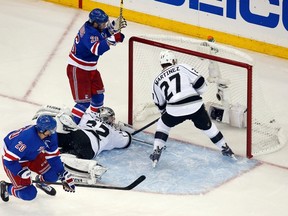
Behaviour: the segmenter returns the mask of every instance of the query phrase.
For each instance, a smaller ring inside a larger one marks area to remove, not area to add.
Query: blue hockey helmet
[[[48,115],[43,115],[39,116],[36,122],[36,127],[37,131],[41,133],[45,133],[45,131],[50,131],[51,134],[54,134],[56,131],[57,124],[56,120],[52,117]]]
[[[109,19],[108,15],[102,10],[98,8],[94,9],[89,13],[89,22],[92,23],[96,22],[97,24],[106,23]]]

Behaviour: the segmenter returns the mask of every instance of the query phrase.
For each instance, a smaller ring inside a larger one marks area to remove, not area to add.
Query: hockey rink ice
[[[124,191],[84,188],[76,188],[76,192],[72,194],[66,192],[59,186],[54,186],[58,194],[53,198],[39,191],[36,199],[29,203],[10,196],[10,201],[5,203],[0,200],[0,215],[30,216],[43,215],[53,215],[152,216],[223,216],[227,215],[240,216],[286,216],[288,211],[288,145],[274,153],[255,157],[250,160],[245,158],[245,147],[238,138],[229,136],[229,131],[223,132],[229,145],[235,152],[238,162],[222,157],[220,153],[202,133],[196,130],[189,124],[171,130],[171,137],[157,167],[153,170],[149,156],[153,147],[136,141],[128,150],[117,150],[100,154],[97,160],[108,169],[101,182],[117,186],[126,186],[142,174],[146,175],[146,180],[131,191]],[[66,62],[74,38],[78,30],[87,19],[88,12],[36,0],[0,0],[0,60],[0,111],[1,115],[0,128],[1,141],[8,132],[30,123],[31,119],[40,106],[46,104],[71,107],[74,105],[66,75]],[[128,27],[122,31],[126,37],[124,43],[112,48],[100,58],[98,66],[106,88],[105,105],[114,109],[117,120],[127,122],[127,74],[128,40],[130,36],[148,34],[177,34],[134,23],[128,21]],[[270,56],[249,51],[244,51],[253,57],[259,73],[264,98],[275,114],[275,119],[288,131],[288,101],[285,96],[288,91],[288,61]],[[152,143],[153,135],[141,133],[136,137]],[[180,142],[176,137],[191,137],[191,143]],[[8,180],[0,162],[0,179]],[[156,130],[154,125],[147,130],[151,133]],[[154,119],[147,119],[148,122]]]
[[[131,175],[135,177],[145,174],[146,180],[133,190],[137,191],[166,194],[185,195],[202,195],[207,193],[235,178],[260,165],[261,163],[255,160],[250,160],[244,157],[238,156],[237,162],[231,158],[223,157],[218,150],[214,150],[200,146],[193,145],[170,138],[167,142],[167,148],[162,154],[160,160],[155,169],[151,169],[152,162],[147,159],[151,153],[151,146],[142,143],[138,141],[133,141],[133,144],[127,149],[101,153],[98,158],[99,163],[109,168],[106,174],[102,177],[101,182],[108,184],[116,184],[120,186],[123,182],[127,181],[127,176],[121,174],[124,172],[130,173],[129,178]],[[150,134],[142,133],[135,137],[152,143],[154,137]]]

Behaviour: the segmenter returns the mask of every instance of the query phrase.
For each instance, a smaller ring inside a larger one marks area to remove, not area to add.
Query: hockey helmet
[[[113,111],[114,110],[108,107],[101,107],[100,109],[99,107],[98,113],[99,111],[99,116],[100,120],[109,124],[113,124],[115,120],[115,112]]]
[[[57,124],[55,119],[52,117],[48,115],[43,115],[39,116],[36,122],[36,127],[37,131],[41,133],[45,133],[45,131],[50,131],[51,134],[54,134],[56,131]]]
[[[165,51],[161,51],[160,54],[160,63],[161,65],[166,64],[170,64],[175,65],[177,62],[177,60],[173,52],[172,52],[168,50],[163,50]]]
[[[94,9],[89,13],[89,22],[92,23],[96,22],[98,25],[104,23],[108,22],[109,18],[107,14],[102,10],[98,8]]]

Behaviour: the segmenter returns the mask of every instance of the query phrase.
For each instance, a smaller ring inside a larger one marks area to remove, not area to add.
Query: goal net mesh
[[[160,35],[147,35],[139,37],[133,37],[146,40],[140,42],[131,38],[129,44],[129,89],[130,93],[129,100],[129,113],[130,117],[129,122],[131,124],[138,122],[144,121],[150,116],[159,116],[159,112],[153,103],[152,96],[152,83],[157,75],[162,71],[159,61],[159,55],[160,51],[173,48],[173,51],[178,59],[178,63],[185,63],[192,66],[205,77],[209,89],[204,93],[203,98],[205,104],[213,103],[221,105],[222,102],[217,98],[218,88],[216,83],[207,82],[209,75],[209,67],[216,64],[221,74],[221,78],[229,83],[227,85],[229,89],[229,104],[235,106],[247,108],[247,112],[251,111],[252,119],[247,119],[248,125],[251,121],[251,127],[247,126],[247,130],[239,128],[233,130],[237,133],[245,132],[246,136],[251,136],[247,139],[247,156],[250,157],[275,151],[282,147],[287,141],[280,127],[266,103],[261,89],[261,85],[257,75],[257,71],[253,70],[250,78],[247,68],[239,66],[240,64],[253,66],[253,59],[245,53],[230,47],[211,42],[184,37],[180,37]],[[191,54],[187,54],[185,50],[196,51],[197,53]],[[252,106],[247,102],[250,96],[252,99]],[[248,88],[249,82],[251,78],[251,89]],[[239,65],[233,65],[234,61]],[[205,56],[201,55],[202,52]],[[233,127],[228,125],[227,127]]]

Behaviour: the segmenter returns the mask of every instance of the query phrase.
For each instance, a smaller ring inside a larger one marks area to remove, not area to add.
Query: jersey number
[[[168,91],[169,87],[169,83],[166,81],[165,81],[161,83],[160,88],[164,91],[165,97],[165,98],[168,102],[173,95],[173,93],[171,92],[169,93]],[[181,90],[180,85],[181,87],[180,80],[181,80],[180,77],[179,73],[178,73],[170,77],[169,78],[170,82],[175,79],[175,84],[176,93],[179,93]]]
[[[108,136],[109,134],[109,128],[108,128],[103,124],[101,124],[99,128],[103,129],[101,131],[99,130],[95,130],[97,134],[98,135],[94,134],[93,132],[95,131],[89,130],[91,132],[97,137],[97,135],[100,136],[104,138]],[[88,120],[90,121],[87,121],[86,125],[90,127],[94,127],[97,124],[96,121],[92,120]],[[99,136],[100,140],[102,139]]]
[[[105,137],[104,138],[108,136],[109,134],[109,129],[103,124],[101,124],[100,127],[102,130],[103,131],[97,130],[96,131],[99,136]]]
[[[71,51],[75,56],[76,52],[76,45],[79,44],[80,40],[80,36],[77,34],[74,40],[74,43],[72,47]]]

